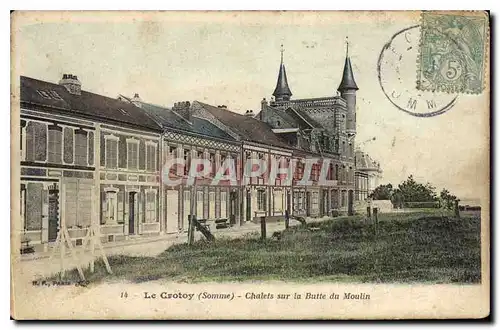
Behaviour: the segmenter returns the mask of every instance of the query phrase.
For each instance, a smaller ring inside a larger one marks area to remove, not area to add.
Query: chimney
[[[191,105],[189,101],[186,101],[182,102],[178,102],[174,103],[172,110],[176,112],[184,118],[189,121],[191,120],[191,108],[190,110]]]
[[[135,106],[140,107],[141,107],[142,103],[141,105],[142,100],[137,92],[136,94],[135,92],[134,96],[131,101]]]
[[[267,107],[268,103],[266,99],[267,98],[263,98],[261,102],[261,110],[265,110],[264,109],[266,105]]]
[[[245,116],[251,117],[255,117],[254,116],[253,110],[248,110],[245,112]]]
[[[70,94],[77,95],[81,95],[81,83],[78,79],[76,75],[70,74],[63,74],[63,78],[59,81],[59,85],[63,86],[67,89]]]

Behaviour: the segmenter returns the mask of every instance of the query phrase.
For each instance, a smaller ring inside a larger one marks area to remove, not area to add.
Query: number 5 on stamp
[[[478,94],[484,89],[486,67],[488,36],[488,14],[484,12],[423,12],[422,17],[419,62],[417,77],[417,89],[424,91]]]

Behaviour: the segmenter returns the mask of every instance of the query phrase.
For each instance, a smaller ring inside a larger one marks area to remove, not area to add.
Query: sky
[[[377,77],[377,60],[383,47],[397,31],[419,23],[419,14],[403,12],[321,12],[252,12],[204,13],[168,12],[62,13],[18,12],[13,21],[13,76],[23,75],[56,83],[65,72],[77,75],[82,83],[82,89],[111,97],[139,94],[144,101],[171,107],[174,102],[199,100],[214,105],[226,104],[232,111],[244,113],[248,108],[258,112],[262,98],[270,99],[276,83],[280,57],[280,44],[284,45],[284,57],[289,85],[295,99],[334,96],[341,78],[345,55],[345,37],[349,38],[349,50],[355,78],[359,89],[357,95],[357,141],[362,143],[375,137],[374,141],[364,143],[360,147],[380,163],[384,172],[382,183],[391,182],[394,186],[412,174],[418,182],[431,182],[439,190],[444,187],[461,198],[485,198],[489,188],[489,94],[460,95],[456,105],[443,115],[427,118],[416,118],[400,111],[389,102],[380,87]],[[405,73],[409,88],[414,88],[416,73],[409,69]]]

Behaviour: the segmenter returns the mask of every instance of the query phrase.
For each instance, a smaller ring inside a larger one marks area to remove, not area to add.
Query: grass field
[[[377,282],[392,283],[396,282],[463,283],[480,283],[480,220],[478,216],[469,216],[456,219],[449,213],[438,210],[408,213],[380,214],[376,234],[374,225],[365,223],[362,217],[337,218],[319,223],[309,223],[306,228],[302,227],[291,228],[283,232],[281,240],[271,239],[262,242],[257,233],[234,239],[220,239],[212,243],[198,241],[191,247],[186,244],[174,245],[156,257],[113,256],[109,258],[114,275],[107,275],[101,262],[97,265],[95,273],[84,272],[89,282],[97,282],[107,279],[123,279],[135,282],[141,282],[160,279],[182,282],[269,280],[303,282],[331,281],[342,282]],[[68,279],[79,280],[75,270],[66,275]],[[312,226],[320,229],[311,230]]]

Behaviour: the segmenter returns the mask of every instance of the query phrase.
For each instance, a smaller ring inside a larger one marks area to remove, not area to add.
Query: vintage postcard
[[[17,320],[50,319],[284,319],[412,319],[487,318],[490,312],[490,16],[485,11],[219,12],[56,12],[16,11],[11,14],[11,211],[11,316]]]

